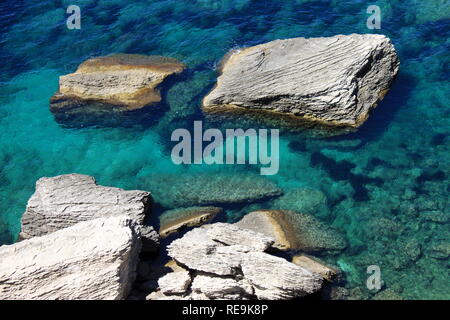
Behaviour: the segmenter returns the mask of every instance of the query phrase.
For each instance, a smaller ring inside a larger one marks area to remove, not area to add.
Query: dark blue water
[[[287,196],[278,201],[249,206],[239,205],[227,208],[230,221],[256,207],[304,209],[340,230],[347,238],[349,246],[341,255],[322,257],[339,265],[346,275],[346,287],[361,291],[363,296],[372,296],[365,287],[367,265],[380,265],[385,286],[407,299],[450,298],[448,270],[449,264],[449,199],[450,101],[449,62],[450,6],[448,1],[356,1],[180,0],[150,1],[92,0],[26,1],[0,2],[0,197],[0,243],[11,243],[16,239],[20,226],[20,217],[39,177],[75,172],[93,175],[104,185],[151,190],[157,203],[170,203],[182,175],[193,193],[202,189],[201,179],[196,178],[200,172],[226,184],[229,175],[258,173],[258,168],[243,166],[175,166],[170,159],[170,132],[177,127],[191,127],[194,119],[204,120],[199,109],[201,99],[216,81],[215,65],[229,49],[257,44],[280,38],[325,36],[354,33],[382,33],[391,38],[400,56],[401,71],[391,91],[364,126],[356,133],[335,138],[316,140],[285,133],[281,138],[279,175],[267,178],[281,187]],[[163,115],[147,123],[117,127],[66,128],[56,123],[48,108],[49,99],[57,89],[59,75],[73,72],[84,59],[116,52],[165,55],[179,59],[188,65],[188,69],[165,93],[167,109]],[[65,9],[71,4],[80,5],[82,17],[81,30],[67,30]],[[367,7],[372,4],[380,6],[382,14],[381,29],[373,31],[366,28]],[[299,189],[309,190],[301,200],[295,196]],[[172,178],[155,179],[163,174]]]

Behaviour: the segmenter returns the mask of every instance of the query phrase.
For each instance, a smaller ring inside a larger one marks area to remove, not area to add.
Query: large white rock
[[[264,251],[268,249],[275,242],[274,238],[273,238],[251,230],[241,228],[237,226],[224,223],[216,223],[211,225],[207,226],[206,230],[208,236],[213,240],[218,241],[227,245],[240,245],[248,247],[256,251]]]
[[[55,114],[56,118],[62,120],[69,116],[92,114],[110,116],[114,113],[122,113],[155,105],[161,102],[161,95],[158,87],[168,76],[182,72],[185,67],[182,63],[175,59],[167,57],[130,54],[115,54],[107,56],[91,58],[82,63],[74,73],[61,76],[59,80],[59,90],[51,99],[50,110]]]
[[[102,217],[125,215],[142,224],[152,201],[150,193],[145,191],[127,191],[122,189],[97,185],[94,177],[78,174],[69,174],[48,178],[41,178],[36,183],[36,191],[29,200],[24,214],[22,218],[22,229],[20,235],[20,239],[26,239],[47,234],[73,225],[79,222]]]
[[[135,277],[135,271],[141,246],[139,225],[135,221],[123,216],[119,216],[86,221],[41,237],[37,237],[11,245],[0,247],[0,300],[27,299],[71,300],[76,299],[100,300],[123,299],[127,297]]]
[[[335,126],[358,127],[367,119],[369,111],[374,108],[387,92],[399,69],[399,61],[394,47],[389,39],[383,35],[367,34],[354,34],[320,38],[298,38],[275,41],[230,52],[222,62],[221,73],[214,88],[203,100],[203,109],[207,112],[227,112],[241,113],[245,110],[260,111],[270,111],[264,115],[279,117],[283,115],[294,121],[301,123],[312,121],[317,123]]]
[[[245,299],[249,298],[268,299],[291,299],[303,296],[317,291],[322,287],[323,278],[319,275],[278,257],[262,252],[267,243],[273,243],[273,238],[269,242],[265,241],[270,238],[255,232],[250,232],[233,225],[221,223],[203,226],[187,233],[181,238],[174,241],[168,246],[168,254],[177,262],[189,269],[194,276],[192,284],[191,291],[186,290],[185,295],[189,295],[193,293],[200,293],[211,299]],[[238,235],[236,239],[240,241],[243,245],[236,244],[232,238],[233,234]],[[257,239],[264,239],[263,243]]]
[[[301,297],[315,292],[321,289],[323,280],[319,275],[287,261],[284,259],[266,254],[261,252],[252,252],[247,254],[246,259],[243,259],[241,268],[245,278],[255,287],[255,295],[260,299],[276,300],[285,299],[291,299],[297,297]]]

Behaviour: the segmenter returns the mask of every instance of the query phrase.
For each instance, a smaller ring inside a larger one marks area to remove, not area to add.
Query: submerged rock
[[[387,92],[399,69],[399,61],[395,50],[390,40],[383,35],[367,34],[363,35],[353,34],[322,38],[298,38],[274,41],[252,47],[230,51],[224,59],[221,66],[221,73],[214,88],[203,100],[203,110],[208,113],[242,113],[246,111],[256,111],[268,118],[283,118],[295,125],[313,122],[328,126],[359,127],[368,117],[369,111],[374,108]]]
[[[243,229],[231,224],[218,223],[204,226],[195,229],[187,233],[181,238],[174,241],[168,246],[168,254],[179,264],[189,269],[193,277],[192,286],[184,292],[183,298],[212,299],[291,299],[315,292],[321,288],[323,279],[320,275],[292,263],[282,258],[276,257],[264,252],[274,240],[269,237]],[[171,299],[160,294],[153,294],[148,299]]]
[[[345,249],[347,244],[345,238],[335,230],[310,215],[291,211],[275,210],[262,210],[249,213],[236,223],[237,226],[263,233],[275,239],[274,247],[283,250],[287,250],[300,251],[308,253],[335,253]]]
[[[216,223],[207,227],[207,235],[213,240],[218,241],[225,244],[230,246],[235,245],[241,245],[250,248],[255,251],[264,251],[271,247],[274,242],[274,238],[266,236],[258,232],[250,231],[252,230],[243,229],[237,226],[224,223]]]
[[[432,222],[436,223],[443,224],[450,222],[450,214],[435,210],[433,211],[434,210],[430,211],[424,211],[420,213],[421,217],[421,219],[428,222]]]
[[[149,56],[130,54],[114,54],[109,56],[91,58],[80,65],[75,73],[61,76],[59,83],[59,90],[51,99],[50,109],[55,115],[58,120],[63,120],[72,116],[90,114],[104,116],[119,113],[129,112],[135,110],[161,102],[161,96],[157,87],[170,75],[182,72],[185,67],[182,63],[175,59],[159,56]]]
[[[304,213],[309,214],[320,217],[327,217],[330,213],[325,194],[318,190],[311,189],[305,188],[296,188],[288,191],[282,196],[274,200],[271,207],[275,210],[290,210]]]
[[[398,293],[393,290],[388,288],[388,289],[383,290],[373,296],[372,300],[385,300],[383,301],[390,300],[404,300],[402,296]]]
[[[152,192],[155,201],[164,207],[169,209],[183,207],[210,205],[220,205],[242,203],[249,203],[257,201],[265,200],[282,195],[282,191],[274,182],[255,174],[152,174],[141,179],[141,185]]]
[[[18,299],[23,300],[31,299],[68,300],[76,299],[85,300],[98,300],[123,299],[127,297],[135,277],[135,272],[141,245],[139,227],[135,221],[123,216],[117,216],[86,221],[41,237],[37,237],[11,245],[0,247],[0,300]]]
[[[214,219],[217,215],[222,213],[224,211],[218,207],[190,207],[188,208],[181,208],[165,211],[159,218],[160,222],[160,226],[159,233],[161,237],[166,237],[171,234],[176,233],[185,228],[190,227],[198,226],[209,222]]]
[[[28,202],[26,210],[22,217],[22,229],[20,233],[20,239],[26,239],[47,234],[73,225],[80,222],[102,217],[124,215],[136,221],[142,225],[151,205],[152,200],[149,192],[137,190],[129,191],[118,188],[101,186],[97,185],[95,179],[91,176],[76,174],[69,174],[48,178],[41,178],[36,183],[36,190]],[[156,251],[159,245],[159,236],[151,226],[142,226],[142,232],[144,251]]]

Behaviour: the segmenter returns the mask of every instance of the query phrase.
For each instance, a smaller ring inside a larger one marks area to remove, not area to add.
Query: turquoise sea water
[[[400,56],[401,71],[391,91],[364,126],[356,133],[329,139],[308,139],[294,134],[282,133],[280,144],[280,173],[266,178],[284,190],[286,198],[255,205],[235,205],[226,210],[230,221],[255,208],[301,208],[338,229],[346,236],[349,246],[342,254],[322,258],[338,265],[346,274],[345,286],[359,297],[373,297],[365,286],[368,265],[380,265],[384,286],[407,299],[450,299],[449,261],[450,231],[449,225],[450,111],[449,53],[450,43],[450,3],[444,0],[367,1],[255,0],[144,0],[131,2],[123,0],[70,0],[48,1],[14,0],[0,3],[0,189],[0,244],[14,243],[20,228],[20,219],[37,178],[75,172],[94,175],[101,184],[133,189],[137,188],[152,191],[158,206],[170,206],[171,187],[176,190],[181,175],[184,187],[194,193],[204,187],[203,180],[216,179],[226,187],[230,175],[258,173],[259,168],[246,166],[175,166],[170,159],[170,132],[177,127],[191,127],[193,120],[204,120],[199,110],[200,101],[216,81],[215,66],[229,49],[258,44],[279,38],[328,36],[353,33],[374,33],[366,27],[367,7],[374,4],[380,6],[382,15],[381,33],[391,38]],[[65,127],[57,124],[49,110],[49,99],[57,89],[59,75],[72,72],[87,58],[117,52],[166,55],[187,63],[188,69],[166,92],[167,112],[153,122],[121,127]],[[81,30],[67,30],[65,9],[71,4],[80,5],[82,17]],[[305,201],[295,196],[299,189],[305,190]]]

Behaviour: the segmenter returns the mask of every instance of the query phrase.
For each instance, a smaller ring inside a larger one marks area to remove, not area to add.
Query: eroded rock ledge
[[[345,249],[347,245],[345,237],[336,230],[318,220],[312,215],[286,210],[262,210],[249,213],[236,223],[237,226],[262,233],[275,239],[274,247],[286,251],[299,251],[316,254],[330,254],[337,253]]]
[[[151,195],[148,191],[135,190],[129,191],[112,187],[99,186],[93,177],[79,174],[70,174],[47,178],[41,178],[36,183],[36,191],[29,200],[25,212],[22,217],[22,227],[19,239],[27,239],[44,235],[73,225],[83,221],[114,216],[124,215],[142,225],[152,203]],[[159,237],[152,227],[142,226],[142,232],[144,236],[144,243],[146,251],[155,251],[159,242]]]
[[[144,107],[151,106],[161,102],[161,97],[158,87],[168,76],[182,72],[186,66],[176,59],[160,56],[150,56],[131,54],[114,54],[108,56],[92,58],[82,63],[74,73],[66,75],[60,77],[58,92],[51,98],[50,109],[55,115],[57,119],[62,121],[77,115],[105,115],[115,113],[122,113],[140,109]]]
[[[168,262],[167,256],[154,254],[159,244],[159,236],[153,228],[142,225],[151,199],[148,191],[127,191],[117,188],[98,186],[93,177],[76,174],[71,174],[49,178],[42,178],[37,183],[36,192],[30,199],[23,219],[24,223],[22,232],[24,240],[13,245],[0,247],[0,299],[151,299],[294,299],[318,292],[326,282],[333,282],[339,271],[314,258],[303,254],[290,261],[270,254],[280,249],[307,251],[338,249],[343,245],[339,236],[307,215],[288,211],[261,211],[250,213],[237,224],[220,223],[208,224],[191,230],[169,244],[166,251],[172,260]],[[223,210],[215,207],[184,208],[166,213],[177,221],[186,213],[189,227],[210,221],[210,215],[218,214]],[[295,239],[290,235],[300,230],[299,238]],[[147,248],[150,243],[153,247],[150,255]],[[286,222],[297,224],[290,229]]]
[[[187,271],[173,271],[158,280],[159,290],[149,295],[147,299],[247,299],[293,299],[313,293],[321,289],[323,282],[322,276],[284,259],[264,252],[274,244],[275,239],[256,232],[240,228],[235,225],[223,223],[217,223],[197,228],[187,233],[183,237],[172,242],[168,247],[168,254],[181,266]]]
[[[124,216],[117,216],[86,221],[41,237],[37,237],[11,245],[0,247],[0,300],[25,300],[29,299],[44,300],[102,300],[123,299],[127,298],[134,280],[136,267],[141,246],[140,231],[137,222]]]
[[[298,120],[298,124],[309,122],[314,122],[329,126],[358,127],[368,118],[369,113],[386,94],[399,69],[399,61],[394,47],[389,39],[383,35],[367,34],[363,35],[353,34],[321,38],[298,38],[274,41],[256,46],[232,51],[223,60],[216,86],[203,100],[203,110],[212,113],[234,113],[241,114],[243,110],[263,112],[265,117],[287,117],[290,122]]]

